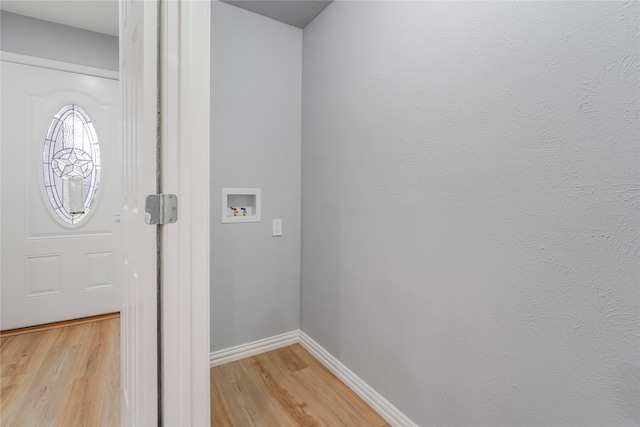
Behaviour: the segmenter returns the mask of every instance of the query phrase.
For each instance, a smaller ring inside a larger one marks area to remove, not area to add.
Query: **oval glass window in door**
[[[58,110],[53,118],[46,136],[43,149],[43,174],[46,199],[56,219],[64,225],[77,225],[88,215],[94,205],[100,182],[100,171],[101,167],[99,143],[94,127],[89,116],[82,108],[75,104],[67,104]]]

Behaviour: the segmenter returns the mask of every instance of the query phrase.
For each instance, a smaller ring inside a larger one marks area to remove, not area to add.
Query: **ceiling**
[[[109,35],[118,36],[118,0],[0,0],[0,9],[14,13]],[[228,3],[259,14],[297,27],[303,28],[330,4],[332,0],[222,0]]]
[[[0,0],[0,9],[22,15],[97,32],[114,36],[118,36],[118,0],[20,0]]]
[[[256,13],[300,28],[304,28],[308,24],[332,2],[332,0],[221,0],[225,2]]]

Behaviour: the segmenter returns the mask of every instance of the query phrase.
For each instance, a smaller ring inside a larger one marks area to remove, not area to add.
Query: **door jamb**
[[[209,309],[210,179],[210,1],[161,1],[161,71],[161,127],[162,151],[161,168],[163,192],[178,195],[178,223],[162,226],[161,240],[162,266],[162,417],[164,425],[210,425],[209,394]]]

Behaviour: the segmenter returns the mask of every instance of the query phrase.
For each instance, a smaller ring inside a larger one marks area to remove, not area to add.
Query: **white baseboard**
[[[302,346],[354,392],[368,404],[390,424],[397,427],[417,427],[419,426],[415,423],[353,372],[337,359],[305,333],[299,330],[300,338],[300,343]]]
[[[369,405],[390,424],[395,427],[419,427],[415,423],[381,395],[310,337],[302,331],[298,330],[219,351],[210,354],[210,363],[211,367],[220,365],[270,351],[297,343],[301,344],[304,348]]]
[[[248,357],[285,347],[300,342],[298,330],[249,343],[218,351],[210,354],[210,366],[212,367],[239,360]]]

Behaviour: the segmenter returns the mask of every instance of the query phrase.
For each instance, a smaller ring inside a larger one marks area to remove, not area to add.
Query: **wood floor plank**
[[[1,414],[6,414],[10,409],[9,403],[15,401],[16,399],[15,395],[20,393],[20,385],[24,380],[25,373],[20,375],[10,376],[4,376],[0,377],[0,425],[8,425],[3,422],[5,417]]]
[[[119,322],[114,322],[110,324],[110,329],[107,335],[108,339],[105,345],[105,352],[106,362],[102,374],[105,388],[100,421],[97,425],[106,426],[120,426],[121,396],[120,386],[121,382],[120,331],[120,326]]]
[[[0,375],[15,375],[27,373],[37,370],[49,351],[56,335],[55,333],[35,333],[32,334],[0,339],[4,345],[0,353]]]
[[[331,382],[331,386],[327,388],[327,382],[324,376],[313,369],[306,369],[294,373],[293,376],[297,382],[304,384],[304,393],[315,397],[318,401],[322,402],[328,413],[329,425],[337,425],[359,427],[387,426],[388,424],[383,420],[363,401],[342,383],[336,378]]]
[[[298,344],[211,368],[211,414],[212,426],[236,426],[240,427],[269,426],[296,426],[309,427],[314,426],[349,427],[390,426],[386,421]]]
[[[119,317],[109,319],[0,338],[0,384],[1,388],[0,425],[5,426],[115,426],[120,424],[120,356]]]
[[[289,371],[287,365],[281,365],[280,363],[282,352],[277,352],[265,355],[265,366],[277,381],[301,402],[307,413],[312,414],[317,425],[322,426],[332,426],[336,425],[336,418],[332,412],[332,407],[322,400],[322,396],[315,394],[309,390],[309,386],[293,374],[310,370],[309,366],[293,371]]]
[[[294,344],[290,349],[305,363],[312,369],[298,371],[292,375],[308,387],[315,396],[322,396],[323,401],[327,402],[330,407],[342,409],[335,413],[338,418],[333,421],[338,425],[363,426],[388,426],[389,424],[376,413],[371,407],[352,391],[322,364],[310,354],[299,344]]]
[[[308,404],[290,391],[290,387],[287,386],[283,373],[277,365],[273,363],[269,353],[265,353],[246,359],[240,361],[240,363],[252,372],[261,394],[271,397],[272,401],[277,405],[279,418],[282,421],[286,420],[296,426],[302,426],[317,427],[321,425],[316,416],[308,412]]]
[[[308,368],[310,366],[304,362],[302,358],[296,353],[295,346],[289,346],[281,349],[277,352],[273,352],[271,356],[276,358],[280,360],[283,365],[291,372],[296,372],[302,369]]]
[[[219,386],[221,393],[220,400],[225,402],[228,407],[230,412],[234,414],[234,419],[235,423],[255,424],[252,413],[253,410],[252,405],[246,403],[245,391],[249,387],[248,383],[243,385],[243,375],[239,366],[224,366],[212,373],[216,377],[214,380]],[[234,396],[234,399],[225,399],[225,396]]]
[[[222,397],[225,401],[230,411],[234,417],[234,425],[239,426],[265,426],[282,425],[282,422],[277,415],[277,409],[272,402],[262,393],[261,393],[253,375],[250,375],[241,364],[232,364],[221,367],[220,372],[222,381],[217,381],[223,393]],[[233,399],[226,399],[226,396],[233,396]]]
[[[217,380],[216,375],[219,371],[210,370],[210,382],[212,403],[210,407],[211,413],[211,423],[213,426],[226,427],[232,427],[235,425],[233,416],[223,396],[222,390],[218,386],[219,383],[225,381],[225,379]]]
[[[67,358],[74,359],[78,348],[67,347],[52,350],[48,353],[38,371],[30,380],[20,402],[20,410],[17,415],[24,418],[24,425],[52,425],[55,418],[54,412],[61,403],[62,397],[66,395],[70,382],[65,377],[71,369],[71,365],[65,363]]]
[[[57,411],[54,425],[59,426],[80,426],[87,425],[85,420],[101,420],[102,402],[104,399],[104,385],[101,377],[97,376],[88,375],[73,379],[68,388],[68,393],[76,397],[74,400],[66,399],[62,404],[61,410]]]
[[[51,348],[59,348],[72,346],[81,343],[85,343],[92,338],[90,334],[90,325],[80,326],[71,325],[63,329],[63,333],[57,333],[60,331],[52,330],[43,331],[30,334],[20,335],[28,337],[29,335],[39,334],[43,336],[50,336],[55,338],[51,344]]]

